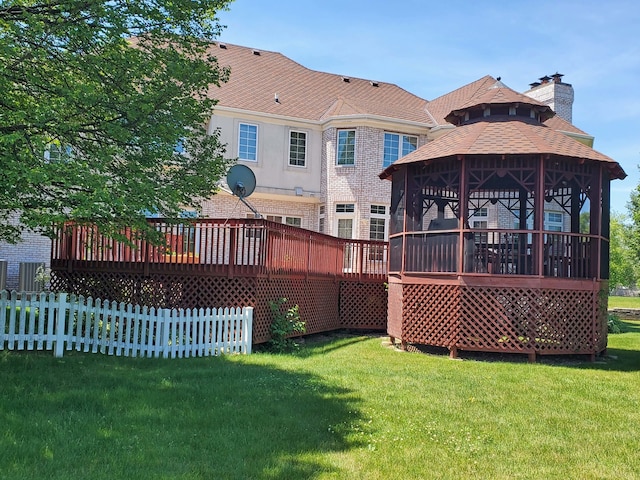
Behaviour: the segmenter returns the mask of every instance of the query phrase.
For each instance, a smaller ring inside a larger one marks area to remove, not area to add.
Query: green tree
[[[118,231],[127,224],[146,234],[152,233],[144,218],[144,211],[158,212],[168,217],[177,217],[181,209],[197,206],[216,191],[215,183],[229,167],[217,134],[207,135],[206,129],[215,101],[210,98],[210,88],[226,81],[229,72],[218,64],[207,48],[222,30],[215,12],[228,9],[229,0],[0,0],[0,215],[0,239],[14,242],[22,229],[29,227],[52,237],[55,226],[69,220],[96,224],[104,234],[118,237]],[[8,222],[18,217],[19,225]]]
[[[629,247],[636,263],[640,262],[640,184],[631,193],[629,202],[627,204],[630,219],[629,234]]]
[[[635,286],[638,278],[637,260],[631,247],[632,228],[629,224],[625,223],[626,219],[623,215],[614,213],[611,217],[610,224],[610,275],[609,284],[611,288],[618,286]]]

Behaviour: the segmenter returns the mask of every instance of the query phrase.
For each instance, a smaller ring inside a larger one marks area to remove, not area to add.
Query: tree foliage
[[[215,183],[229,166],[216,133],[205,134],[215,101],[210,98],[210,88],[226,81],[228,73],[206,49],[222,29],[215,13],[228,7],[229,0],[0,0],[0,239],[14,241],[25,226],[50,236],[54,234],[53,226],[69,220],[97,224],[103,234],[114,235],[126,224],[150,234],[143,214],[145,210],[175,218],[184,207],[194,207],[216,191]],[[176,145],[183,145],[185,153],[177,152]],[[7,220],[18,217],[19,226]]]
[[[618,286],[622,286],[631,287],[636,285],[638,274],[638,260],[637,253],[634,253],[632,243],[632,227],[626,223],[626,219],[623,215],[614,213],[611,217],[610,224],[610,273],[609,284],[611,288]]]

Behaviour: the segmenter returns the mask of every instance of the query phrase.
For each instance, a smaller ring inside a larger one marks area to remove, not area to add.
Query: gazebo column
[[[518,274],[526,274],[527,245],[527,233],[520,233],[518,237],[519,238],[518,245]],[[528,192],[523,188],[519,188],[519,226],[521,230],[527,230],[527,198]]]
[[[534,230],[537,234],[534,238],[533,253],[534,258],[535,272],[538,275],[543,275],[544,269],[544,240],[541,233],[544,228],[544,211],[546,198],[545,197],[545,175],[545,160],[544,155],[539,155],[538,172],[536,182],[536,193],[534,199],[534,205],[535,209],[534,218]]]

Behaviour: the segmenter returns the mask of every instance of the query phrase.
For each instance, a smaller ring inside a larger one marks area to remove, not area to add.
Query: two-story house
[[[209,132],[219,129],[221,141],[227,145],[227,155],[250,167],[256,175],[257,188],[248,200],[267,219],[346,238],[387,240],[391,185],[379,179],[378,174],[394,161],[454,128],[444,117],[496,82],[489,75],[429,102],[395,85],[372,79],[353,78],[308,69],[279,53],[215,42],[211,47],[220,65],[231,67],[230,80],[219,88],[211,86],[210,95],[218,101],[210,120]],[[557,110],[559,114],[547,121],[547,125],[591,146],[593,138],[570,124],[573,93],[571,85],[563,83],[560,75],[542,78],[525,93]],[[0,243],[0,281],[6,268],[6,288],[17,288],[19,281],[19,263],[24,262],[49,262],[50,240],[28,232],[18,246]],[[224,189],[202,205],[202,217],[235,218],[254,215],[250,209]],[[503,217],[495,205],[478,206],[470,221],[479,228],[497,225]],[[562,211],[550,209],[548,221],[560,228],[563,222]]]
[[[387,240],[390,185],[379,180],[378,173],[399,158],[454,128],[445,118],[451,112],[494,84],[497,79],[487,76],[431,101],[420,98],[395,85],[374,80],[353,78],[311,70],[278,53],[220,43],[212,47],[220,64],[232,68],[229,82],[210,92],[219,102],[211,118],[210,130],[219,129],[228,154],[252,169],[257,177],[257,189],[249,200],[265,218],[341,237]],[[591,146],[594,139],[571,124],[573,87],[561,81],[562,75],[556,74],[531,84],[527,95],[558,110],[559,114],[547,121],[547,125]],[[203,205],[204,217],[234,217],[252,215],[249,209],[228,193],[223,192]],[[478,228],[497,227],[513,220],[499,205],[482,205],[477,208],[469,222]],[[561,230],[566,219],[562,209],[549,205],[546,217],[549,228]]]

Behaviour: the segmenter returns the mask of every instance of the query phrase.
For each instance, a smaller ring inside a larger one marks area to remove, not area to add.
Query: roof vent
[[[379,85],[379,82],[374,81],[370,81],[371,86],[376,87],[380,86]]]
[[[262,53],[258,50],[255,49],[252,51],[253,55],[260,56],[261,54]]]
[[[219,43],[219,47],[222,49],[227,49],[227,45],[224,43]]]
[[[343,82],[348,83],[350,82],[350,78],[348,77],[343,76],[341,77]]]

